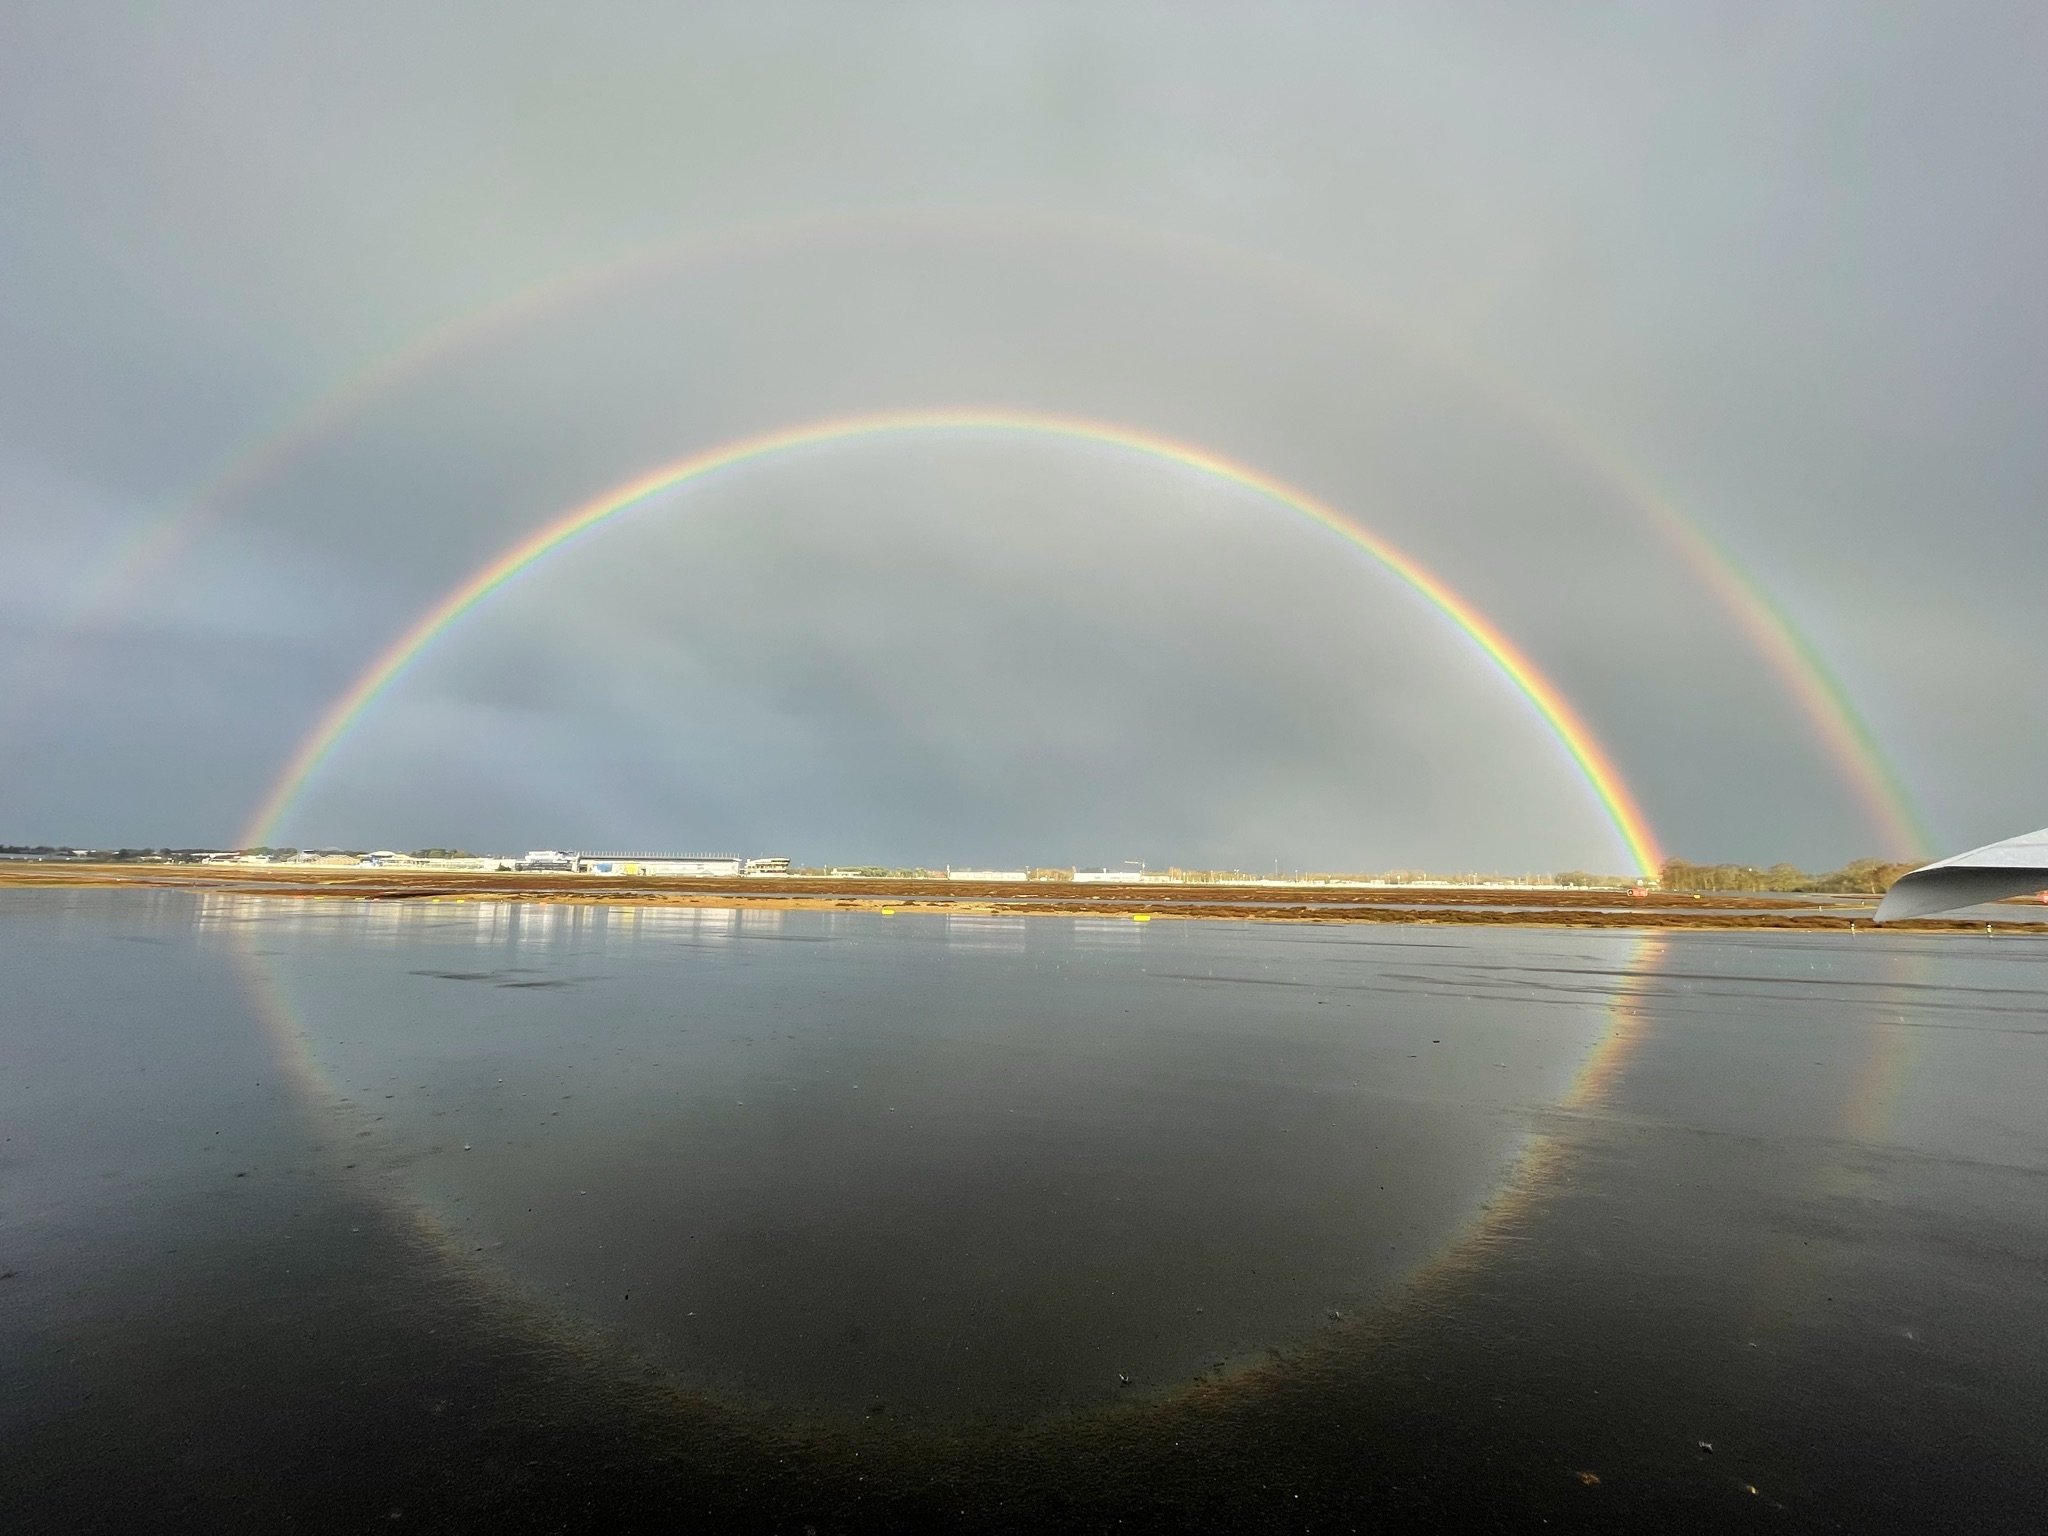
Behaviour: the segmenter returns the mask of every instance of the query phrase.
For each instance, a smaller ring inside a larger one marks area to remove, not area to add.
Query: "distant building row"
[[[556,850],[531,850],[524,857],[410,854],[383,850],[367,853],[299,854],[287,863],[341,867],[364,867],[447,872],[506,872],[515,871],[577,873],[605,876],[680,877],[727,877],[788,875],[791,861],[782,857],[744,858],[729,854],[615,853],[584,853]],[[205,862],[272,863],[277,861],[262,854],[239,852],[208,855]]]
[[[791,861],[782,857],[744,859],[732,854],[621,853],[617,852],[581,853],[552,850],[534,850],[516,865],[520,870],[582,873],[618,877],[727,877],[788,875]]]
[[[153,861],[383,868],[443,872],[546,872],[604,877],[687,878],[787,877],[793,874],[790,859],[779,857],[744,858],[728,853],[582,852],[534,849],[523,856],[470,856],[441,851],[417,853],[246,849],[230,851],[180,850],[136,851]],[[1304,887],[1524,888],[1545,890],[1610,887],[1643,896],[1656,883],[1571,874],[1556,878],[1467,875],[1443,877],[1403,871],[1382,875],[1253,875],[1238,871],[1149,870],[1135,863],[1124,868],[1090,867],[1007,869],[974,866],[908,870],[866,866],[801,870],[804,878],[945,880],[994,884],[1053,881],[1123,885],[1181,884]],[[0,858],[106,857],[86,850],[0,848]]]

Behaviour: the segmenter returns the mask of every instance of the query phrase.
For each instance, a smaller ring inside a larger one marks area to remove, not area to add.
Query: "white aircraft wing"
[[[2048,828],[1982,847],[1917,869],[1900,878],[1886,893],[1876,913],[1876,922],[1916,917],[2048,889]]]

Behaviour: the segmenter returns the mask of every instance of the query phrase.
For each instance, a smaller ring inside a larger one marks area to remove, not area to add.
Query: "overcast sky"
[[[1181,438],[1302,486],[1411,554],[1485,612],[1570,697],[1677,855],[1826,865],[1894,848],[1797,692],[1644,499],[1675,508],[1728,554],[1838,681],[1940,852],[2048,823],[2048,12],[2037,5],[604,5],[0,4],[0,842],[229,843],[322,710],[419,611],[511,541],[610,485],[718,442],[841,413],[913,407],[1005,407],[1095,417]],[[328,761],[281,831],[300,846],[656,846],[842,862],[1115,862],[1305,868],[1621,869],[1624,850],[1532,706],[1439,614],[1338,538],[1241,490],[1102,446],[993,437],[883,439],[788,455],[674,494],[540,565],[424,654]]]

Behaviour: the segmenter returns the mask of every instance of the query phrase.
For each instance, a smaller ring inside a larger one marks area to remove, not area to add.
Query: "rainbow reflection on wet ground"
[[[613,1528],[695,1521],[734,1529],[1338,1529],[1401,1526],[2026,1529],[2048,1483],[2040,1328],[2048,1259],[2048,946],[2021,937],[1669,934],[527,906],[330,903],[161,891],[0,895],[6,968],[5,1443],[0,1510],[12,1528]]]

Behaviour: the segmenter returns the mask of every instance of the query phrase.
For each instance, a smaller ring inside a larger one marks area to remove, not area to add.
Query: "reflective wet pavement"
[[[500,907],[355,906],[163,893],[29,893],[0,900],[5,955],[4,1513],[11,1528],[464,1528],[1071,1528],[1348,1529],[1381,1526],[2033,1529],[2048,1475],[2043,1433],[2048,949],[2033,939],[1544,932]]]

